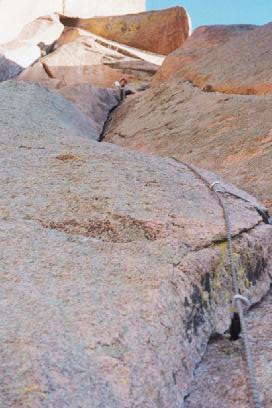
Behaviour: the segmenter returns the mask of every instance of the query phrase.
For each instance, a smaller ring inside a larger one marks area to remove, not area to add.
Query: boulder
[[[239,25],[218,25],[202,26],[195,29],[190,37],[185,41],[183,45],[174,51],[166,57],[161,67],[152,81],[152,85],[156,86],[172,77],[176,75],[177,72],[185,66],[191,66],[200,59],[207,56],[211,50],[216,49],[230,40],[246,32],[254,30],[258,26],[252,25],[246,25],[243,24]]]
[[[135,56],[128,56],[129,52],[118,46],[113,47],[107,40],[101,41],[86,31],[76,29],[77,34],[71,34],[70,41],[65,36],[66,30],[63,37],[67,40],[61,38],[54,45],[55,51],[49,55],[25,70],[19,75],[18,79],[29,81],[38,82],[43,85],[52,88],[60,88],[64,86],[71,86],[75,84],[85,83],[89,83],[99,87],[112,87],[115,81],[120,80],[121,77],[126,76],[132,86],[136,88],[144,83],[149,84],[152,77],[158,69],[158,65],[142,60]],[[66,40],[66,44],[62,43]]]
[[[57,15],[53,15],[39,18],[25,26],[17,38],[9,43],[3,44],[0,48],[0,52],[5,59],[16,64],[20,69],[15,70],[11,68],[8,74],[1,69],[0,76],[0,80],[4,80],[12,78],[22,71],[24,69],[29,67],[39,59],[42,55],[46,55],[51,49],[53,44],[61,34],[64,28],[65,27],[61,24]],[[7,64],[10,66],[15,66],[12,64]]]
[[[272,210],[272,189],[271,176],[272,142],[271,109],[272,96],[263,96],[227,95],[216,93],[204,92],[183,81],[173,80],[137,96],[123,104],[113,116],[110,127],[104,140],[129,148],[165,156],[172,156],[185,161],[216,172],[224,176],[227,180],[256,195]]]
[[[62,23],[66,26],[78,27],[103,37],[110,40],[125,44],[129,46],[155,53],[166,55],[182,45],[189,35],[190,31],[190,19],[186,10],[182,7],[174,7],[169,9],[117,16],[85,19],[76,18],[72,18],[65,16],[60,17]]]
[[[0,362],[2,368],[0,395],[3,406],[17,408],[24,406],[37,407],[109,407],[113,408],[142,407],[180,408],[189,387],[194,369],[204,353],[210,335],[215,332],[223,333],[230,324],[229,306],[232,298],[231,278],[227,263],[226,232],[221,207],[205,183],[187,166],[172,160],[127,151],[112,145],[88,140],[83,132],[73,126],[71,111],[54,99],[54,111],[49,111],[40,94],[40,87],[36,85],[37,99],[32,97],[28,115],[23,111],[14,112],[12,126],[5,126],[1,120],[1,165],[0,230],[1,251],[0,328],[1,343]],[[225,197],[230,213],[235,257],[241,291],[254,302],[259,300],[270,286],[272,227],[264,224],[256,210],[245,202],[230,195]],[[0,86],[0,94],[6,98],[5,88],[34,89],[34,85],[8,82]],[[4,103],[8,113],[15,107],[10,97]],[[209,182],[215,181],[216,176],[202,172]],[[22,104],[29,100],[19,95]],[[51,99],[53,91],[44,91]],[[228,189],[237,193],[237,189],[228,185]],[[18,122],[19,113],[26,120]]]
[[[101,134],[103,130],[105,122],[106,122],[109,114],[120,102],[120,96],[118,91],[116,90],[104,88],[97,88],[91,85],[87,84],[79,84],[70,86],[62,87],[59,92],[67,99],[74,103],[82,112],[95,121],[97,133]]]
[[[119,80],[123,74],[121,70],[114,69],[106,65],[108,63],[123,59],[128,58],[117,52],[97,43],[95,39],[89,36],[82,36],[73,42],[63,45],[51,54],[43,58],[41,61],[49,77],[61,80],[68,86],[81,83],[88,83],[100,87],[112,87],[115,81]],[[135,79],[133,75],[127,76],[130,80]]]
[[[272,93],[272,75],[271,71],[272,55],[270,51],[271,47],[272,23],[253,29],[248,30],[242,34],[236,35],[232,37],[224,44],[214,47],[207,52],[195,50],[188,45],[189,55],[186,50],[181,49],[174,55],[170,57],[169,64],[166,58],[165,67],[161,68],[162,74],[158,73],[158,78],[162,77],[166,78],[177,72],[177,77],[190,81],[195,85],[203,89],[208,88],[211,90],[229,94],[249,94],[264,95]]]
[[[5,82],[0,85],[0,91],[1,115],[0,119],[2,130],[16,135],[18,133],[17,129],[20,129],[20,135],[29,135],[30,139],[34,138],[39,145],[43,146],[43,140],[48,133],[52,136],[57,136],[69,132],[69,135],[76,135],[96,140],[101,136],[97,129],[99,124],[95,122],[98,118],[89,118],[83,113],[72,103],[60,94],[54,91],[43,87],[38,84],[20,81],[16,82],[11,80]]]

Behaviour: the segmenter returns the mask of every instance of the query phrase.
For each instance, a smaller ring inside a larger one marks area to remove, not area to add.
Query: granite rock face
[[[183,81],[174,80],[137,96],[123,104],[114,115],[109,129],[104,140],[126,147],[150,153],[166,156],[173,156],[179,159],[210,170],[220,174],[226,179],[258,197],[272,210],[272,196],[271,165],[272,155],[271,96],[254,96],[227,95],[211,92],[204,92]]]
[[[32,108],[22,124],[11,100],[6,101],[14,116],[12,126],[2,124],[0,149],[1,171],[0,224],[1,287],[0,291],[1,339],[0,363],[2,368],[0,395],[3,406],[12,408],[29,407],[69,406],[117,408],[144,407],[180,408],[188,390],[196,364],[200,361],[212,332],[224,333],[230,323],[229,307],[232,297],[231,278],[227,263],[225,225],[221,208],[215,196],[195,172],[177,161],[127,151],[112,145],[88,140],[83,130],[76,135],[68,105],[58,105],[61,95],[53,101],[59,113],[58,123],[44,101],[39,107],[32,98]],[[238,269],[241,292],[256,303],[270,286],[272,227],[264,224],[254,208],[242,200],[226,194],[225,201],[230,212],[236,265]],[[0,86],[0,95],[4,87],[34,87],[29,85],[8,82]],[[213,174],[202,172],[210,183],[218,178]],[[66,126],[59,124],[65,110]],[[43,117],[37,117],[36,109],[42,109]],[[237,189],[228,185],[229,190],[237,193]]]
[[[104,88],[97,88],[91,85],[87,84],[79,84],[77,85],[69,86],[61,88],[59,92],[67,99],[74,103],[84,114],[90,118],[95,121],[97,131],[98,135],[102,133],[104,125],[107,120],[109,114],[120,102],[120,94],[117,90]]]
[[[124,75],[122,69],[116,69],[109,66],[115,62],[135,60],[135,59],[125,56],[119,52],[102,45],[91,36],[80,35],[75,41],[65,44],[58,48],[54,52],[40,60],[48,77],[62,81],[62,85],[69,86],[82,83],[88,83],[100,87],[113,87],[115,82],[119,80]],[[33,77],[35,66],[22,76],[25,79],[31,80]],[[128,80],[132,81],[137,79],[137,73],[131,71],[127,76]]]
[[[165,67],[161,67],[162,73],[158,73],[159,77],[169,77],[173,72],[179,78],[190,81],[196,86],[202,88],[229,94],[249,94],[264,95],[272,93],[272,75],[270,67],[272,62],[271,47],[272,23],[263,26],[247,30],[242,34],[231,36],[229,40],[223,44],[212,48],[207,52],[201,48],[200,50],[196,49],[188,43],[188,47],[182,48],[171,56],[168,63],[166,58]],[[165,69],[165,76],[163,72]]]
[[[0,85],[0,101],[2,106],[0,116],[1,130],[9,132],[30,135],[29,137],[38,140],[42,143],[43,139],[48,133],[53,135],[64,134],[68,131],[70,135],[77,135],[91,139],[98,140],[100,136],[97,120],[101,119],[97,117],[89,118],[72,103],[60,94],[54,91],[43,87],[37,84],[20,81],[18,82],[11,80],[5,82]],[[96,104],[98,100],[94,98],[92,103]]]
[[[216,52],[217,48],[223,45],[229,41],[244,33],[254,30],[258,26],[252,25],[212,25],[210,26],[202,26],[194,30],[191,36],[186,40],[182,46],[175,50],[165,58],[161,68],[153,79],[152,84],[155,86],[163,82],[176,75],[177,72],[187,66],[193,69],[194,65],[200,60],[206,58],[211,51]]]
[[[166,55],[182,45],[189,35],[190,29],[190,19],[186,10],[181,7],[175,7],[164,10],[146,12],[135,14],[131,14],[118,16],[84,19],[74,18],[70,18],[66,16],[61,16],[61,21],[65,26],[78,27],[108,39],[150,52]]]

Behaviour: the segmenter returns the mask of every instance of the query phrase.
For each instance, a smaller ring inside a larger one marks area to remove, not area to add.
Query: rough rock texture
[[[50,88],[61,88],[67,85],[71,85],[83,83],[90,83],[96,86],[105,87],[110,87],[114,86],[114,82],[124,76],[128,79],[131,87],[136,88],[145,84],[149,84],[158,67],[158,65],[138,58],[136,49],[128,50],[126,46],[122,46],[116,43],[101,39],[81,29],[74,29],[69,33],[69,28],[54,45],[55,51],[21,73],[17,78],[26,81],[38,82]]]
[[[139,76],[141,72],[146,79],[147,77],[146,73],[152,76],[156,73],[159,68],[159,66],[155,64],[146,61],[140,60],[125,60],[125,59],[121,61],[110,62],[106,62],[105,65],[109,66],[112,68],[122,70],[124,73],[137,75],[139,78]]]
[[[199,87],[230,94],[252,94],[263,95],[272,93],[272,74],[271,70],[272,58],[271,47],[272,27],[272,23],[253,29],[234,37],[221,46],[214,47],[208,52],[204,54],[202,50],[198,56],[198,50],[188,48],[189,52],[189,56],[181,48],[174,57],[174,71],[178,71],[177,77],[190,81],[195,85]],[[169,67],[166,61],[166,76],[169,76]],[[180,65],[178,69],[176,57],[179,59]],[[196,52],[197,58],[193,57]]]
[[[0,363],[2,370],[0,397],[4,407],[75,407],[110,408],[145,407],[180,408],[196,364],[202,356],[211,333],[224,331],[229,325],[228,306],[231,300],[231,281],[226,259],[225,227],[220,206],[205,184],[187,167],[174,161],[122,150],[118,147],[73,136],[73,128],[68,125],[63,133],[49,125],[45,107],[39,125],[43,130],[42,136],[36,129],[25,132],[21,125],[1,128],[0,156],[1,160],[0,234],[1,250],[0,336],[1,340]],[[225,199],[230,210],[233,229],[235,261],[239,270],[239,281],[242,292],[256,302],[270,285],[272,227],[263,224],[257,212],[243,201],[230,196]],[[211,182],[216,176],[206,175]]]
[[[36,139],[37,143],[41,143],[48,133],[57,136],[69,132],[70,135],[77,135],[97,140],[100,135],[97,129],[98,123],[96,123],[97,118],[90,119],[73,104],[57,92],[44,88],[39,85],[21,81],[17,82],[11,80],[0,84],[0,100],[1,108],[0,115],[1,131],[4,129],[12,134],[17,133],[30,135],[30,139]],[[96,99],[92,102],[96,103]]]
[[[5,56],[1,55],[0,56],[0,82],[12,78],[16,76],[22,72],[23,68],[19,65],[12,61],[6,58]],[[0,52],[1,54],[1,50]]]
[[[51,54],[41,59],[42,64],[49,77],[61,80],[65,85],[71,85],[85,82],[100,87],[112,87],[115,81],[119,80],[122,75],[122,70],[115,69],[105,64],[125,59],[130,59],[114,50],[109,49],[98,43],[95,39],[90,36],[81,36],[73,42],[63,45]],[[131,80],[136,79],[135,75],[129,75],[127,79]],[[31,79],[31,70],[30,73],[29,79]]]
[[[86,19],[70,18],[66,16],[61,16],[62,23],[66,26],[70,26],[79,27],[108,39],[144,50],[164,55],[168,54],[177,48],[181,46],[188,36],[190,31],[190,22],[189,17],[185,9],[181,7],[174,7],[165,10],[153,11],[129,15]]]
[[[193,68],[196,62],[201,59],[205,59],[210,52],[217,49],[217,47],[221,46],[230,40],[246,32],[251,31],[258,27],[254,25],[212,25],[210,26],[202,26],[196,29],[188,39],[184,43],[181,47],[177,49],[166,57],[160,69],[157,74],[153,79],[152,84],[157,85],[173,76],[185,66],[189,66]]]
[[[185,408],[216,408],[219,406],[223,408],[246,408],[252,406],[252,397],[248,390],[247,375],[244,356],[243,344],[241,340],[232,344],[228,339],[228,335],[224,337],[219,337],[210,343],[205,356],[195,373],[195,380],[190,390],[190,394],[186,400]],[[263,402],[263,407],[268,407],[272,406],[271,373],[272,368],[271,355],[272,321],[271,317],[272,299],[272,292],[270,291],[269,295],[259,304],[251,310],[246,319],[249,333],[250,344],[253,352],[261,398]]]
[[[173,156],[178,159],[187,161],[203,168],[209,169],[223,175],[228,180],[257,196],[272,210],[272,185],[271,176],[272,142],[271,109],[272,96],[243,96],[204,92],[195,87],[181,81],[172,81],[158,88],[148,90],[144,94],[134,97],[121,106],[114,115],[105,140],[127,147],[151,153],[167,156]]]
[[[60,23],[58,15],[53,15],[39,18],[25,26],[16,39],[0,46],[0,54],[2,54],[2,61],[5,61],[5,65],[9,69],[0,69],[0,81],[12,78],[22,71],[22,69],[27,68],[40,58],[43,52],[49,51],[53,44],[59,37],[65,27]],[[14,64],[17,64],[17,69],[14,69]]]
[[[76,104],[76,105],[82,112],[95,121],[97,132],[100,135],[110,112],[119,104],[120,100],[120,93],[116,90],[104,88],[97,88],[92,86],[88,84],[81,84],[68,87],[64,87],[59,91],[65,98]]]

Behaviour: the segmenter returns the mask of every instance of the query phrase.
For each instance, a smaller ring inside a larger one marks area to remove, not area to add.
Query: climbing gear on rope
[[[233,285],[233,289],[235,294],[233,298],[234,304],[237,308],[237,312],[239,316],[241,325],[241,329],[243,336],[243,340],[245,351],[246,360],[248,369],[248,377],[250,384],[252,395],[253,400],[256,408],[262,408],[262,405],[256,377],[256,373],[255,366],[249,343],[248,334],[246,323],[244,317],[244,313],[242,305],[243,302],[247,304],[249,303],[248,299],[240,295],[238,283],[237,273],[233,258],[232,238],[231,231],[231,225],[229,216],[227,208],[225,204],[219,194],[225,193],[226,191],[215,190],[215,185],[221,184],[218,182],[214,182],[210,187],[215,193],[223,210],[227,234],[227,243],[229,264],[231,268],[232,279]]]
[[[261,206],[257,203],[251,201],[242,196],[226,190],[225,188],[220,181],[216,181],[209,185],[212,190],[214,190],[214,186],[219,184],[220,185],[223,187],[225,193],[229,193],[228,194],[233,196],[246,202],[255,208],[258,213],[262,216],[264,222],[268,224],[272,224],[272,217],[270,217],[268,212],[266,208]]]
[[[269,217],[267,210],[248,200],[234,193],[227,191],[220,181],[216,181],[210,184],[194,167],[186,163],[180,161],[172,157],[175,160],[188,168],[215,194],[220,205],[223,211],[227,235],[227,247],[228,259],[231,270],[232,279],[234,296],[233,297],[233,302],[237,309],[237,313],[239,316],[245,352],[246,361],[248,369],[248,378],[250,385],[253,400],[255,408],[263,408],[257,383],[255,366],[249,343],[247,326],[246,325],[242,303],[244,303],[249,306],[250,304],[249,300],[245,297],[241,296],[239,288],[236,268],[233,257],[231,226],[228,209],[220,195],[223,194],[230,194],[251,204],[263,218],[264,222],[270,223],[269,221],[272,217]],[[223,189],[215,188],[220,185]]]
[[[238,299],[242,301],[246,306],[250,307],[251,304],[248,298],[245,297],[240,295],[235,295],[233,298],[233,304],[235,304],[235,303]]]

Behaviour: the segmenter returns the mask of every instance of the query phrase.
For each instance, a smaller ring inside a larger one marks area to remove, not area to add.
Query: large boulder
[[[104,123],[96,123],[102,118],[99,116],[89,118],[79,109],[75,105],[60,94],[56,92],[43,87],[37,84],[20,81],[11,81],[3,82],[0,86],[0,102],[2,106],[0,116],[1,130],[14,134],[18,133],[16,129],[20,129],[20,135],[24,134],[29,135],[30,139],[34,139],[43,147],[43,140],[48,133],[52,136],[62,135],[67,132],[71,135],[76,135],[96,140],[100,138],[100,133],[98,129]],[[99,101],[94,98],[89,102],[95,104]],[[108,110],[112,109],[110,104]]]
[[[29,67],[39,59],[43,53],[45,54],[50,51],[54,43],[60,36],[64,28],[65,27],[61,24],[57,15],[50,16],[42,17],[26,25],[15,40],[0,46],[0,53],[5,62],[5,66],[7,66],[8,70],[0,69],[0,81],[12,78],[20,73],[24,69]],[[14,70],[14,64],[18,65],[18,69]]]
[[[114,86],[114,82],[125,76],[134,88],[150,82],[153,76],[158,70],[158,65],[141,59],[136,55],[128,50],[127,47],[105,40],[102,41],[95,36],[81,29],[67,29],[63,34],[54,44],[54,52],[53,52],[22,72],[17,78],[26,81],[38,82],[43,85],[52,88],[61,88],[65,86],[72,86],[76,84],[88,83],[100,87],[110,87]]]
[[[95,39],[90,36],[81,36],[74,41],[66,44],[58,48],[51,54],[41,59],[42,64],[49,77],[61,80],[64,84],[68,86],[81,83],[88,83],[100,87],[112,87],[115,81],[119,80],[123,74],[121,70],[111,68],[108,63],[119,61],[123,59],[130,59],[119,52],[106,47],[98,43]],[[28,73],[28,79],[33,78],[31,69]],[[128,76],[128,79],[132,80],[136,78],[133,74]]]
[[[174,7],[165,10],[145,12],[143,13],[118,16],[85,19],[75,18],[70,18],[66,16],[61,16],[62,23],[66,26],[79,27],[110,40],[125,44],[130,46],[155,53],[166,55],[182,45],[189,35],[190,31],[190,19],[185,9],[181,7]]]
[[[222,45],[214,47],[207,52],[203,49],[194,48],[194,44],[188,43],[187,48],[182,48],[173,55],[169,57],[169,62],[165,61],[165,65],[161,69],[161,73],[158,73],[158,79],[163,78],[167,78],[176,73],[177,77],[190,81],[196,86],[213,91],[217,91],[230,94],[251,94],[264,95],[272,93],[272,74],[270,69],[272,61],[271,47],[272,23],[254,29],[250,29],[241,34],[232,36],[229,40]]]
[[[63,131],[56,127],[56,119],[48,114],[45,104],[38,128],[34,126],[37,108],[33,102],[25,121],[32,122],[33,129],[26,132],[21,122],[13,121],[13,127],[2,127],[0,149],[1,165],[0,231],[1,251],[0,330],[1,342],[0,363],[2,368],[0,394],[2,405],[6,407],[109,407],[113,408],[142,407],[180,408],[190,383],[194,369],[204,352],[211,333],[226,331],[230,323],[229,307],[232,297],[232,284],[227,262],[226,229],[221,206],[205,183],[187,166],[170,159],[147,156],[104,143],[97,143],[76,135],[68,119],[72,112],[66,112],[67,122]],[[261,298],[270,286],[272,227],[264,224],[256,210],[245,202],[232,196],[225,196],[230,213],[236,266],[239,270],[240,290],[254,302]],[[213,174],[201,173],[211,182],[216,179]],[[56,105],[59,117],[65,114],[62,106]],[[4,104],[11,112],[13,105],[7,99]],[[225,187],[231,191],[244,194],[231,186]]]
[[[209,26],[202,26],[195,29],[190,37],[185,41],[183,45],[167,56],[157,74],[153,79],[152,84],[154,85],[158,85],[172,77],[185,66],[189,65],[190,66],[202,58],[206,58],[210,51],[226,43],[231,39],[256,28],[258,26],[252,25],[213,25]]]
[[[222,174],[226,179],[257,196],[272,210],[272,191],[271,168],[272,153],[271,96],[253,96],[225,95],[218,93],[204,92],[188,83],[174,80],[164,84],[157,88],[151,89],[127,102],[121,106],[114,116],[105,140],[126,147],[165,156],[173,156],[179,159]]]

